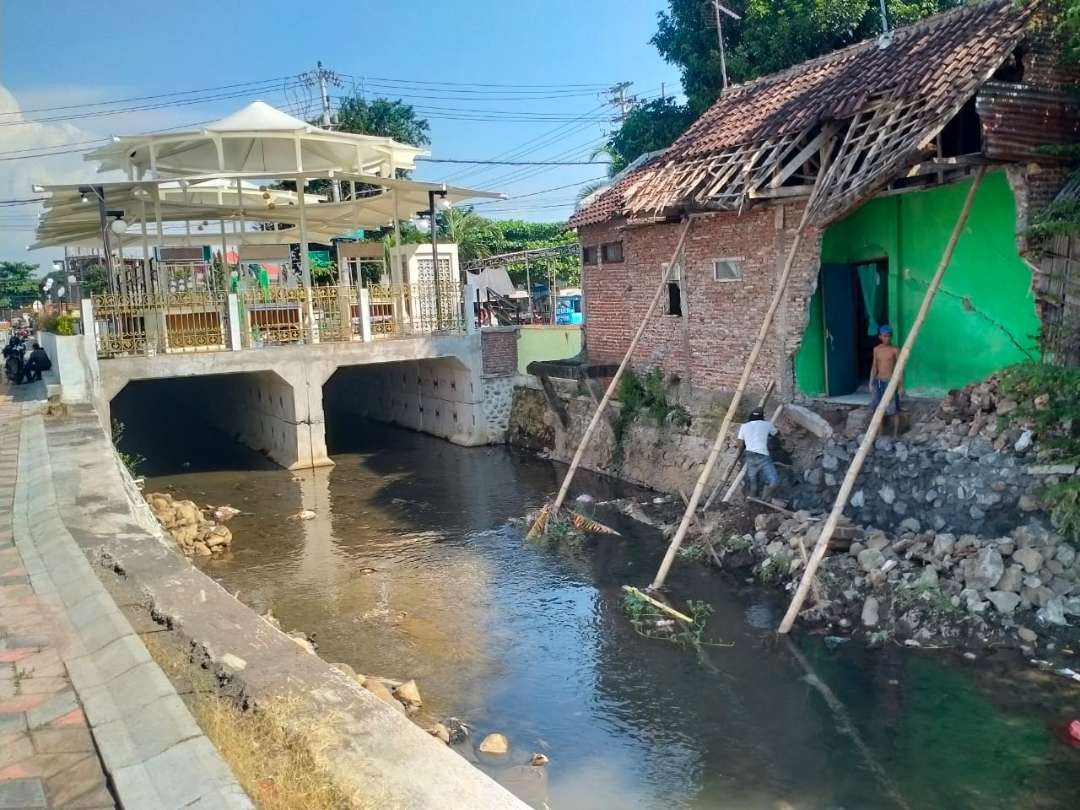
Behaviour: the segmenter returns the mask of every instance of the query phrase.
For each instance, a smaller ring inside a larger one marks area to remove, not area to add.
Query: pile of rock
[[[222,523],[239,513],[230,507],[208,507],[204,512],[192,500],[177,500],[167,493],[154,492],[145,496],[151,511],[162,526],[174,540],[182,552],[188,556],[210,556],[228,551],[232,541],[232,533]]]
[[[981,642],[1017,637],[1029,645],[1036,637],[1030,626],[1048,631],[1080,619],[1080,554],[1051,530],[1033,522],[1019,526],[1006,535],[995,537],[908,530],[895,533],[848,524],[835,539],[819,570],[819,599],[804,613],[805,617],[845,628],[860,625],[867,631],[916,641]],[[720,543],[748,550],[756,561],[754,569],[762,580],[790,589],[802,573],[805,552],[812,550],[824,521],[803,510],[791,516],[766,513],[757,515],[754,533]]]

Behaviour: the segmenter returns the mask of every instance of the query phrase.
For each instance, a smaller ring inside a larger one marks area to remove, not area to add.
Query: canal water
[[[424,722],[455,716],[470,724],[474,744],[491,731],[506,733],[512,745],[508,757],[488,757],[463,746],[461,753],[534,806],[565,810],[628,808],[800,808],[1080,808],[1080,752],[1059,740],[1059,728],[1080,713],[1080,690],[1054,675],[1039,673],[1010,652],[971,663],[951,653],[827,644],[813,635],[778,643],[772,633],[785,604],[745,582],[689,564],[677,565],[670,584],[676,593],[714,606],[705,640],[733,646],[708,646],[699,654],[636,635],[621,611],[621,584],[646,585],[662,557],[663,541],[649,528],[623,522],[624,537],[556,547],[531,544],[507,521],[539,506],[557,486],[563,467],[508,448],[459,448],[437,439],[382,425],[354,424],[348,433],[329,436],[336,468],[300,474],[285,472],[220,436],[200,429],[141,435],[133,424],[124,441],[145,455],[149,489],[169,489],[200,502],[232,505],[245,511],[230,524],[235,540],[229,557],[198,564],[258,612],[272,611],[286,628],[312,632],[324,659],[349,663],[357,672],[418,681],[424,700]],[[611,481],[581,476],[578,488],[601,498],[619,493]],[[525,765],[534,751],[551,757],[545,769]],[[301,508],[316,512],[312,521],[294,519]]]

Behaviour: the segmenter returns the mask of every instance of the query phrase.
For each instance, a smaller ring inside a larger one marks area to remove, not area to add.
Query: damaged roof
[[[737,210],[764,188],[775,188],[822,157],[827,163],[814,194],[823,217],[871,193],[917,159],[926,145],[1006,60],[1020,41],[1035,3],[1016,4],[1011,0],[991,0],[936,15],[891,33],[891,40],[871,39],[814,59],[781,72],[730,88],[666,151],[614,185],[570,218],[571,226],[587,225],[622,216],[632,219],[659,218],[682,206]]]

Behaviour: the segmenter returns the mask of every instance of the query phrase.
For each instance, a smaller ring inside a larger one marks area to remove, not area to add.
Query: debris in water
[[[315,512],[311,510],[305,509],[291,516],[291,519],[308,521],[313,519],[317,516]]]
[[[1055,670],[1055,674],[1066,678],[1075,682],[1080,683],[1080,673],[1068,667]]]
[[[832,635],[824,638],[825,646],[831,649],[834,649],[849,642],[850,638]]]
[[[530,759],[530,765],[535,766],[543,766],[549,763],[549,758],[545,754],[536,752],[538,753],[533,753]]]
[[[595,502],[595,498],[587,493],[582,493],[576,497],[575,501],[579,503],[583,503],[587,504]]]

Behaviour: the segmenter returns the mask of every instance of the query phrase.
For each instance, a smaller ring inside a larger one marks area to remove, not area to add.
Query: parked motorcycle
[[[25,341],[12,339],[3,349],[4,369],[6,379],[12,384],[18,384],[21,380],[26,361],[26,345]]]

